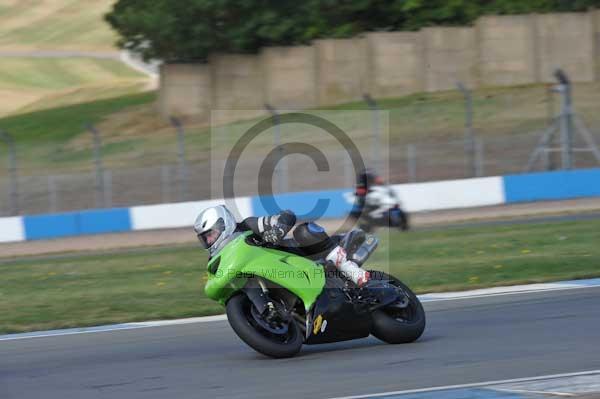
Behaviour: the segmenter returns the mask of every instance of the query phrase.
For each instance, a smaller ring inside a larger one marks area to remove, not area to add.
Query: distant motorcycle
[[[367,198],[360,198],[354,193],[348,193],[345,195],[346,201],[354,205],[350,215],[355,218],[359,227],[367,232],[371,232],[377,227],[397,228],[403,231],[410,229],[408,214],[402,210],[400,202],[395,192],[390,186],[372,186]]]
[[[419,300],[411,290],[398,279],[379,271],[371,271],[371,279],[379,280],[375,287],[360,288],[337,274],[334,266],[312,258],[297,247],[267,247],[254,245],[251,238],[251,232],[241,233],[230,241],[208,264],[208,280],[205,287],[206,296],[226,306],[227,319],[235,332],[244,342],[258,352],[274,358],[292,357],[299,352],[303,344],[317,344],[335,342],[366,337],[372,334],[385,342],[395,344],[412,342],[420,337],[425,327],[425,313]],[[371,253],[379,243],[375,236],[367,235],[362,248],[367,253]]]

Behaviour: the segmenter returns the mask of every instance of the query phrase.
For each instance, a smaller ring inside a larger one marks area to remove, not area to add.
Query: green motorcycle
[[[385,342],[395,344],[412,342],[420,337],[425,327],[425,313],[419,300],[413,292],[399,280],[382,272],[370,270],[371,280],[376,279],[375,288],[360,288],[340,276],[333,265],[302,255],[301,251],[285,248],[259,246],[252,242],[250,231],[237,234],[208,264],[208,280],[204,290],[208,297],[226,306],[227,319],[235,332],[243,341],[259,353],[276,358],[292,357],[299,352],[303,344],[316,344],[336,342],[367,337],[371,334]],[[367,241],[376,247],[377,241],[376,237],[369,235]]]

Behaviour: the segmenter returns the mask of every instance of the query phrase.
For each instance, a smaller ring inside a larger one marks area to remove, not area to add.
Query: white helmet
[[[237,224],[231,212],[223,205],[208,208],[202,211],[198,216],[194,224],[194,230],[203,248],[209,251],[210,256],[215,255],[224,245],[236,230]]]

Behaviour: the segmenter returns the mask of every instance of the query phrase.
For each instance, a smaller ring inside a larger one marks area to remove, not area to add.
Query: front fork
[[[246,285],[242,290],[247,296],[259,313],[261,317],[268,323],[277,320],[283,320],[288,323],[294,319],[305,337],[309,330],[308,323],[312,323],[311,318],[303,314],[299,314],[294,310],[297,303],[297,297],[283,299],[284,306],[279,302],[275,301],[270,295],[266,281],[260,277],[249,279]]]
[[[267,283],[263,278],[259,277],[250,278],[242,290],[247,296],[262,318],[268,323],[277,322],[282,322],[289,323],[294,316],[292,312],[296,304],[297,298],[284,296],[275,298],[270,294]]]
[[[259,277],[255,277],[250,279],[242,290],[247,296],[257,310],[258,310],[259,314],[264,315],[267,311],[271,313],[275,311],[275,306],[272,300],[269,296],[269,293],[266,284],[263,279]]]

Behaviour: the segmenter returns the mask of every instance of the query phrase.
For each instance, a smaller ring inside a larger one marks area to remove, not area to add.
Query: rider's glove
[[[274,244],[278,244],[292,228],[296,222],[296,217],[294,213],[286,209],[279,214],[263,218],[261,222],[264,230],[261,235],[264,242]]]
[[[271,227],[268,231],[265,231],[262,235],[263,240],[266,242],[273,244],[277,244],[282,240],[286,233],[286,232],[283,227],[279,225],[276,225]]]

